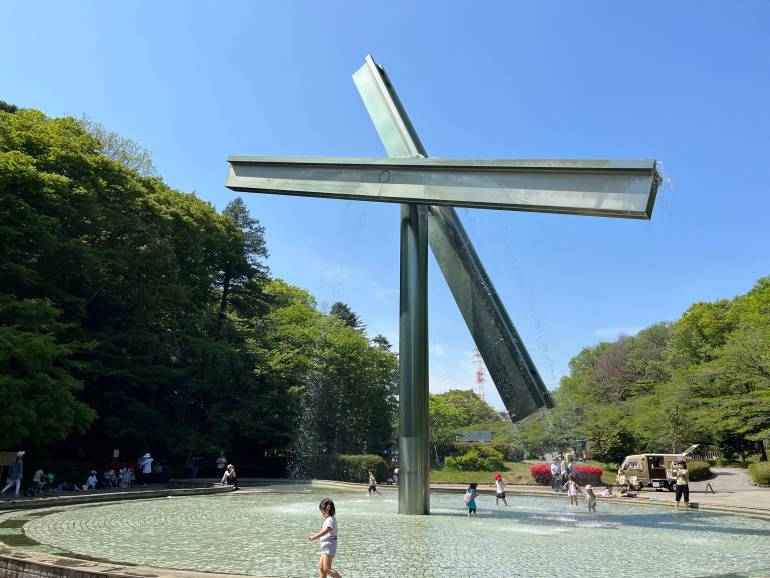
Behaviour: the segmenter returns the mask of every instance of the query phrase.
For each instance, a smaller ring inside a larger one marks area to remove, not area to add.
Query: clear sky
[[[7,2],[2,11],[0,99],[54,116],[83,114],[150,149],[159,172],[171,186],[196,193],[220,209],[235,195],[223,187],[227,155],[385,156],[350,77],[370,52],[387,70],[431,156],[479,158],[656,158],[672,183],[660,192],[651,222],[477,210],[459,210],[473,242],[548,386],[556,387],[571,358],[584,347],[680,315],[692,302],[730,297],[747,291],[759,277],[770,274],[770,6],[766,0],[722,2],[395,2]],[[266,227],[272,274],[311,291],[322,306],[344,300],[364,319],[371,334],[380,333],[398,341],[398,209],[397,205],[245,195],[248,206]],[[434,261],[430,273],[431,390],[474,386],[473,343]],[[488,381],[487,399],[501,405]]]

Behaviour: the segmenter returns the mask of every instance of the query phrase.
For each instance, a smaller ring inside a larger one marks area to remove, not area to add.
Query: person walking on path
[[[220,480],[224,475],[227,464],[227,460],[223,451],[220,451],[220,454],[216,461],[217,476]]]
[[[377,483],[376,478],[372,469],[368,469],[368,481],[369,485],[368,490],[368,495],[370,496],[374,493],[378,493],[377,488]]]
[[[502,476],[500,472],[497,472],[495,476],[496,494],[496,506],[500,505],[499,504],[499,500],[502,500],[506,508],[508,506],[506,498],[504,481]]]
[[[15,495],[17,498],[20,494],[21,481],[23,474],[23,457],[26,453],[23,451],[18,451],[15,462],[11,465],[6,485],[0,493],[0,495],[4,494],[6,490],[7,490],[15,485]]]
[[[473,482],[474,483],[470,483],[465,495],[464,498],[465,503],[468,510],[468,517],[475,517],[477,513],[477,509],[476,498],[478,496],[477,483]]]
[[[578,501],[577,497],[580,490],[578,485],[573,476],[570,476],[567,482],[564,487],[565,487],[569,500],[570,505],[578,506]]]
[[[145,453],[140,462],[141,466],[141,485],[145,486],[149,483],[152,473],[152,467],[153,459],[149,452]]]
[[[676,509],[679,509],[681,499],[684,498],[684,507],[686,511],[689,506],[689,474],[686,462],[684,461],[679,461],[673,471],[674,475],[676,476],[675,489]]]
[[[319,503],[319,509],[324,520],[321,531],[313,535],[308,536],[308,540],[312,542],[320,538],[321,552],[319,563],[319,574],[320,578],[325,578],[328,576],[334,578],[341,578],[339,572],[331,567],[332,562],[337,550],[337,525],[335,516],[336,512],[334,504],[331,499],[325,498]]]

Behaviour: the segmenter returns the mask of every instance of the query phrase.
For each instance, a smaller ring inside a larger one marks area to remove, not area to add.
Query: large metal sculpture
[[[225,185],[238,191],[401,203],[400,332],[400,462],[399,513],[429,514],[429,479],[427,251],[429,244],[512,420],[522,419],[538,409],[553,406],[550,395],[495,290],[453,207],[467,207],[650,219],[660,178],[653,160],[628,161],[498,160],[429,159],[384,70],[370,57],[352,77],[390,158],[229,157],[230,168]]]

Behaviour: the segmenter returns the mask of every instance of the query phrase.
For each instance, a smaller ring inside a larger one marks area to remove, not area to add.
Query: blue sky
[[[657,158],[672,182],[660,192],[651,222],[477,210],[458,211],[486,267],[547,384],[555,388],[570,358],[585,346],[679,316],[693,302],[733,296],[748,290],[759,277],[770,274],[770,33],[770,3],[758,0],[729,2],[265,2],[15,2],[4,5],[0,99],[55,116],[84,114],[150,149],[159,172],[169,184],[223,208],[234,195],[223,187],[227,155],[385,156],[350,77],[369,52],[386,68],[431,156],[481,158]],[[398,328],[398,206],[385,204],[244,195],[251,212],[266,226],[272,273],[313,292],[321,305],[344,300],[362,317],[371,331],[396,339]],[[430,263],[431,390],[474,385],[473,344],[435,262]],[[488,400],[500,405],[488,381]]]

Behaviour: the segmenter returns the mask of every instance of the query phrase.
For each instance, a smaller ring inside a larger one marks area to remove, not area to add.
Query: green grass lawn
[[[437,470],[433,469],[431,473],[431,482],[439,484],[443,483],[450,484],[464,484],[472,482],[483,484],[493,484],[495,472],[469,471],[456,471],[444,469]],[[506,485],[537,485],[531,476],[529,470],[531,464],[515,462],[504,462],[505,469],[501,472]],[[585,464],[603,468],[602,483],[609,485],[614,485],[617,468],[611,465],[590,461]]]
[[[477,482],[483,484],[494,484],[494,478],[495,472],[457,471],[444,469],[431,471],[431,483],[464,483]],[[505,462],[506,469],[501,471],[504,480],[506,484],[525,485],[536,485],[529,472],[530,464],[514,462]]]

